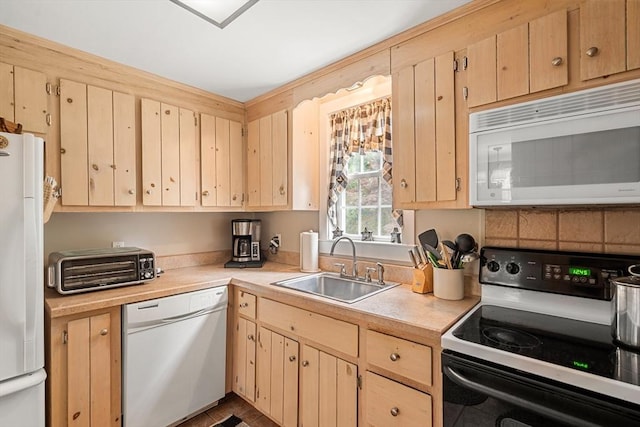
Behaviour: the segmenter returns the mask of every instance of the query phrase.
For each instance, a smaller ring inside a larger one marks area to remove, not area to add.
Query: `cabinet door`
[[[414,202],[416,197],[416,171],[414,113],[414,67],[410,66],[402,69],[392,76],[393,125],[392,130],[394,163],[393,168],[394,179],[393,198],[395,207]]]
[[[216,206],[242,206],[242,182],[243,184],[242,175],[242,125],[238,122],[221,118],[216,118],[215,149],[216,156],[215,165],[216,195]]]
[[[162,193],[162,206],[180,206],[180,133],[179,108],[172,105],[161,103],[160,109],[161,139],[161,171]]]
[[[567,11],[563,9],[529,22],[529,64],[530,68],[529,77],[530,81],[529,85],[531,93],[562,86],[568,84],[568,73],[567,56],[568,48]]]
[[[497,99],[502,100],[524,95],[529,93],[529,60],[528,49],[529,43],[528,24],[524,24],[499,34],[496,39],[497,81]]]
[[[113,144],[113,110],[112,91],[92,86],[87,86],[87,115],[89,182],[89,206],[114,206],[114,167]]]
[[[62,204],[67,205],[88,206],[88,141],[87,128],[88,124],[87,115],[87,85],[60,79],[60,130],[61,160],[61,185],[63,189]]]
[[[46,133],[48,128],[46,121],[47,111],[46,74],[16,66],[14,68],[14,98],[15,100],[14,121],[23,125],[23,131],[38,133]]]
[[[627,23],[626,27],[627,31],[627,70],[630,70],[640,68],[640,24],[639,26],[640,18],[640,0],[627,0],[627,4],[626,17]]]
[[[181,206],[195,206],[196,198],[196,172],[197,168],[196,161],[196,132],[195,113],[191,110],[179,108],[179,143],[180,185],[179,189]]]
[[[492,36],[488,38],[471,45],[467,47],[468,68],[467,72],[468,94],[467,107],[473,107],[497,101],[496,100],[497,85],[496,62],[496,37]]]
[[[436,159],[437,173],[436,180],[437,184],[436,193],[436,201],[447,201],[456,199],[456,155],[455,132],[455,96],[453,62],[454,56],[453,52],[448,52],[435,58],[435,102],[436,124]]]
[[[273,206],[286,206],[288,198],[288,121],[288,114],[287,109],[279,112],[272,114],[271,130],[272,130],[272,188],[271,192],[273,196],[272,203]]]
[[[143,205],[152,206],[158,206],[162,205],[162,166],[160,102],[147,99],[141,99],[141,121],[142,143],[142,175]]]
[[[133,95],[113,92],[113,139],[114,161],[115,166],[114,173],[114,195],[115,205],[120,206],[136,206],[137,169],[135,140],[136,136],[135,113],[135,100]]]
[[[315,100],[307,100],[295,107],[292,112],[292,189],[291,194],[293,210],[319,210],[319,204],[319,128],[319,102]]]
[[[626,31],[625,10],[626,4],[625,0],[585,0],[580,5],[580,73],[582,81],[625,71],[626,61],[625,41]]]
[[[0,62],[0,116],[10,121],[14,121],[14,79],[13,77],[14,73],[12,65],[3,63]]]
[[[357,426],[357,369],[355,365],[304,344],[302,351],[301,360],[301,384],[300,403],[302,423],[305,427],[314,426]]]
[[[216,206],[217,202],[216,187],[217,185],[216,178],[218,174],[217,167],[217,136],[216,123],[217,119],[213,116],[205,114],[200,114],[201,150],[201,202],[202,206]]]
[[[53,427],[74,426],[121,426],[121,374],[120,355],[121,351],[120,308],[116,307],[107,311],[86,316],[75,316],[68,319],[62,318],[50,320],[47,341],[47,367],[48,375],[47,404],[48,424]]]
[[[257,370],[256,399],[257,407],[270,416],[282,427],[297,426],[298,384],[298,343],[261,326],[258,343],[258,362]]]
[[[243,318],[238,318],[234,338],[234,356],[233,360],[234,378],[234,391],[251,401],[255,401],[256,359],[256,324]]]
[[[261,172],[260,149],[260,119],[248,122],[247,150],[247,180],[248,202],[248,207],[259,207],[261,204]]]
[[[273,160],[272,117],[269,116],[259,119],[259,146],[260,178],[260,206],[271,206],[273,203],[273,190],[274,186],[273,175],[274,167]]]
[[[435,59],[431,58],[414,66],[415,104],[415,181],[415,200],[428,202],[436,200],[437,173],[438,167],[436,156],[436,90]]]

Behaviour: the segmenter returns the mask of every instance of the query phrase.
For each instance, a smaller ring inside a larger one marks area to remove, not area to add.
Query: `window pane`
[[[378,206],[378,197],[379,183],[380,179],[377,177],[371,177],[369,178],[364,178],[360,179],[361,187],[362,199],[361,206]]]
[[[377,208],[362,208],[362,224],[360,232],[362,232],[366,226],[368,231],[373,231],[374,235],[377,234],[378,229],[377,225],[378,221],[378,217]]]
[[[357,153],[352,153],[354,154],[351,154],[347,162],[347,175],[352,175],[350,174],[361,172],[361,166],[360,168],[361,162],[361,155]]]
[[[380,168],[380,156],[381,152],[377,151],[368,151],[365,155],[364,160],[364,164],[363,171],[367,172],[379,170]]]
[[[394,227],[398,227],[398,226],[392,214],[392,210],[389,206],[389,208],[381,208],[381,223],[382,235],[390,235],[390,234]]]
[[[345,234],[359,234],[360,232],[358,229],[358,208],[346,208],[346,223],[344,228]]]
[[[347,186],[345,190],[345,200],[346,206],[358,206],[358,179],[350,179]]]
[[[383,205],[391,205],[392,203],[392,186],[383,179],[380,180],[381,186],[381,199],[380,204]]]

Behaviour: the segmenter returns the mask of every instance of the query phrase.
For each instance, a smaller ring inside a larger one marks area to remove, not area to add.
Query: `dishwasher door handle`
[[[200,316],[200,315],[208,313],[212,313],[226,309],[226,304],[225,306],[213,307],[208,307],[192,312],[171,317],[163,318],[164,319],[159,319],[158,324],[165,324],[188,319],[194,317]]]

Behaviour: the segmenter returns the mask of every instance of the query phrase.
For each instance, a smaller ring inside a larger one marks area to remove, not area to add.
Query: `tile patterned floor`
[[[230,393],[222,399],[218,405],[199,415],[179,425],[178,427],[210,427],[221,421],[231,415],[235,415],[240,418],[251,427],[278,427],[278,425],[254,408],[248,403],[234,393]]]

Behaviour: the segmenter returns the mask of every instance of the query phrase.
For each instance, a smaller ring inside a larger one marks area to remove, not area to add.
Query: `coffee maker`
[[[241,268],[248,267],[262,267],[264,261],[261,254],[260,243],[261,221],[248,219],[235,219],[231,221],[232,235],[232,259],[225,264],[225,267],[237,267]]]

